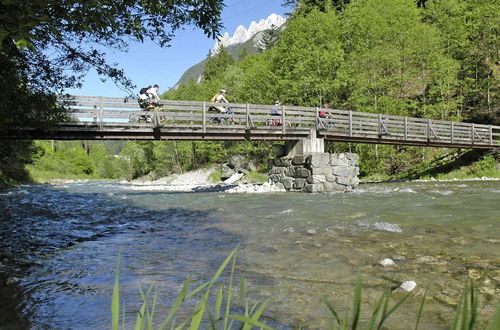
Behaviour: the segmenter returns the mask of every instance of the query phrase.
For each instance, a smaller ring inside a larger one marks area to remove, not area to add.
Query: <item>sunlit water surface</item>
[[[111,323],[110,301],[118,255],[121,250],[120,283],[127,324],[131,327],[140,304],[139,287],[146,290],[152,285],[158,289],[158,314],[165,316],[185,280],[191,275],[196,279],[208,278],[234,248],[238,246],[237,278],[247,279],[250,303],[271,298],[263,320],[278,328],[328,328],[332,317],[319,297],[322,292],[342,313],[351,307],[356,275],[359,269],[363,280],[363,319],[367,318],[384,289],[397,287],[403,280],[417,281],[417,289],[405,305],[387,323],[388,329],[406,329],[414,326],[424,288],[429,285],[421,329],[446,329],[453,318],[455,307],[467,277],[474,278],[481,293],[480,310],[483,322],[490,319],[498,301],[500,274],[500,182],[403,183],[362,185],[353,193],[323,194],[280,193],[265,194],[175,193],[118,183],[96,182],[61,185],[30,185],[0,192],[0,265],[7,277],[18,277],[17,295],[1,298],[15,307],[17,318],[0,316],[0,326],[57,329],[108,329]],[[397,266],[385,268],[377,263],[384,258],[392,258]]]

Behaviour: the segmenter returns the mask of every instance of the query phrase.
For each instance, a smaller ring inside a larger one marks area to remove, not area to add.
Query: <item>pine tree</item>
[[[234,62],[234,60],[225,47],[221,45],[219,45],[216,50],[214,54],[209,53],[207,61],[205,67],[203,77],[204,82],[208,81],[223,74],[229,66],[231,66]]]
[[[262,32],[260,39],[257,41],[257,45],[256,45],[260,52],[264,52],[264,51],[269,49],[275,45],[276,45],[279,39],[280,33],[279,28],[273,24],[270,28]]]

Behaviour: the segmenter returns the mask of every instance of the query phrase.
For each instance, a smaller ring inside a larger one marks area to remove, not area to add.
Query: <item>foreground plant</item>
[[[228,256],[209,281],[195,285],[190,277],[185,281],[180,292],[165,318],[160,322],[155,320],[155,310],[157,298],[157,290],[152,296],[153,286],[145,292],[140,288],[140,294],[143,302],[137,314],[134,329],[138,330],[147,329],[155,329],[155,324],[159,324],[158,329],[199,329],[200,327],[212,329],[231,329],[235,326],[239,329],[248,330],[255,326],[261,329],[274,329],[260,320],[268,304],[268,300],[261,304],[255,303],[250,309],[247,300],[247,285],[244,279],[240,280],[239,295],[239,302],[234,303],[233,289],[234,272],[236,260],[236,248]],[[361,277],[359,273],[355,282],[354,299],[351,311],[346,311],[342,317],[325,295],[321,294],[321,298],[333,317],[334,321],[331,329],[380,329],[393,313],[401,307],[410,296],[410,292],[406,294],[391,307],[388,305],[392,294],[390,289],[385,290],[377,302],[369,320],[360,321],[361,305]],[[466,283],[453,323],[450,328],[454,330],[472,330],[477,328],[478,309],[478,297],[472,281]],[[119,257],[115,278],[112,301],[112,330],[126,329],[125,315],[120,313],[119,274]],[[176,317],[181,309],[183,303],[195,296],[197,303],[187,316],[183,316],[180,324],[176,324]],[[415,323],[414,329],[417,330],[422,316],[428,290],[428,286],[424,291]],[[489,326],[489,330],[500,329],[500,304],[495,315]],[[230,263],[231,265],[228,287],[223,283],[217,283],[221,275]],[[230,311],[241,307],[244,311],[243,315],[235,314]],[[209,303],[209,297],[215,297],[215,303]]]
[[[189,325],[189,329],[197,329],[201,326],[213,329],[230,329],[234,326],[246,330],[254,326],[264,329],[273,329],[259,320],[267,305],[267,300],[261,304],[256,303],[250,309],[246,297],[246,281],[241,279],[239,296],[241,305],[244,306],[244,315],[231,313],[233,294],[233,283],[236,258],[236,248],[228,256],[210,280],[192,287],[194,283],[190,277],[184,282],[181,290],[169,312],[157,329],[183,329]],[[137,315],[134,330],[149,329],[154,329],[157,292],[153,295],[152,304],[148,303],[153,288],[151,287],[145,292],[140,288],[141,297],[143,302]],[[121,328],[125,330],[125,315],[120,315],[119,273],[117,268],[113,290],[112,305],[112,330],[120,330],[120,316],[122,320]],[[180,324],[176,324],[176,316],[184,302],[195,295],[198,302],[190,314]],[[223,272],[231,262],[231,269],[227,288],[223,283],[216,283]],[[215,294],[215,306],[210,306],[208,299]]]

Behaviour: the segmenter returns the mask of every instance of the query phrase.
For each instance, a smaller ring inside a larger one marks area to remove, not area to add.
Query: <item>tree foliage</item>
[[[206,35],[215,36],[221,27],[220,16],[223,4],[223,0],[125,0],[121,1],[99,0],[82,1],[70,0],[37,0],[25,1],[1,0],[0,8],[0,139],[5,127],[15,125],[49,129],[53,123],[65,120],[64,108],[56,105],[55,95],[62,93],[66,88],[79,87],[83,76],[92,68],[104,79],[110,79],[125,90],[132,91],[135,86],[118,66],[106,61],[105,51],[110,50],[126,51],[129,44],[149,39],[162,46],[168,45],[176,31],[186,25],[194,25],[203,30]],[[0,149],[0,172],[9,173],[8,166],[4,162],[12,157],[2,152],[8,149]],[[23,141],[11,143],[28,151]],[[22,161],[26,155],[19,155],[18,161]]]
[[[209,36],[214,36],[219,30],[221,26],[219,19],[222,7],[222,0],[191,0],[187,1],[173,0],[127,0],[121,1],[95,0],[90,1],[60,0],[44,0],[22,1],[5,0],[0,3],[0,75],[2,76],[0,114],[0,125],[9,125],[14,119],[18,123],[32,123],[49,120],[61,120],[52,114],[55,109],[52,95],[61,93],[65,88],[79,87],[81,78],[90,68],[94,68],[103,78],[108,78],[127,90],[131,90],[134,86],[121,69],[105,61],[105,50],[110,49],[126,51],[129,43],[149,39],[163,46],[168,45],[176,30],[187,24],[193,24],[200,28]]]
[[[209,53],[207,59],[204,70],[203,76],[203,80],[206,81],[212,80],[217,77],[221,76],[228,68],[230,65],[234,64],[234,60],[225,47],[221,45],[219,45],[216,50],[214,54]]]

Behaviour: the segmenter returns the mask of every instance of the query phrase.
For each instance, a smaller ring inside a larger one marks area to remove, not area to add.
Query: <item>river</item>
[[[357,271],[362,273],[362,316],[366,318],[385,288],[395,287],[407,280],[416,281],[417,287],[410,298],[387,323],[388,330],[413,328],[424,288],[429,286],[420,329],[445,329],[451,322],[467,276],[473,278],[480,293],[480,325],[491,318],[498,303],[500,276],[500,181],[467,182],[427,182],[363,184],[352,193],[318,194],[287,193],[233,194],[221,192],[178,193],[161,191],[157,188],[110,182],[94,182],[53,185],[28,185],[0,191],[0,275],[0,285],[8,279],[9,285],[1,286],[0,328],[73,329],[109,329],[111,322],[110,303],[118,255],[121,250],[120,283],[127,324],[130,329],[141,302],[138,287],[146,289],[152,285],[158,290],[158,314],[165,315],[185,280],[191,275],[196,279],[210,277],[233,248],[239,248],[235,277],[247,279],[249,299],[252,303],[270,298],[263,320],[279,329],[306,328],[322,329],[331,324],[330,314],[319,297],[322,292],[343,312],[351,307]],[[390,257],[397,265],[383,268],[378,261]]]

